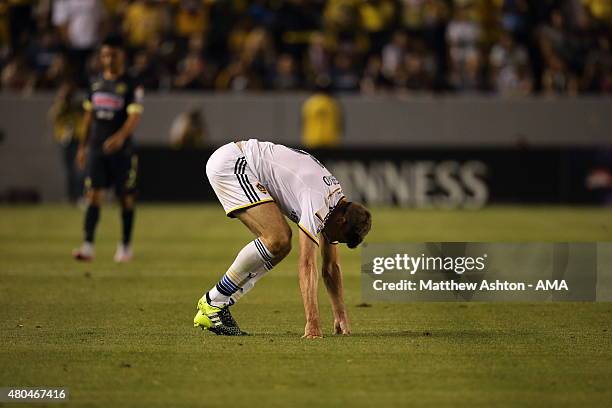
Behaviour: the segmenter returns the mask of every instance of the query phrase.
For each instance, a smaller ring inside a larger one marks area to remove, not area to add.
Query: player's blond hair
[[[366,207],[359,203],[355,202],[350,202],[344,215],[349,229],[347,244],[348,248],[355,248],[362,242],[371,229],[371,214]]]

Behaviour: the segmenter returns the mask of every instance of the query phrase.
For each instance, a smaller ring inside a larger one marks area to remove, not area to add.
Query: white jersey
[[[330,213],[344,196],[340,183],[318,160],[306,152],[277,144],[251,139],[247,141],[237,143],[244,155],[247,164],[259,181],[267,190],[285,215],[293,221],[311,238],[318,244],[318,236],[324,226]]]

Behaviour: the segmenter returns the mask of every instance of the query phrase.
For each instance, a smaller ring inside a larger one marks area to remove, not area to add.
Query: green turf
[[[342,338],[330,336],[330,307],[321,286],[320,300],[327,338],[313,341],[302,340],[303,316],[296,275],[296,258],[294,252],[233,309],[236,319],[254,336],[242,338],[221,338],[194,329],[191,323],[197,300],[219,277],[250,236],[238,221],[227,220],[218,206],[144,206],[138,211],[135,248],[137,257],[132,264],[117,266],[110,261],[119,235],[117,208],[106,208],[101,217],[96,262],[86,265],[73,263],[68,253],[79,241],[82,212],[66,207],[43,206],[18,208],[0,207],[0,386],[68,386],[73,394],[70,406],[231,407],[396,406],[612,406],[612,303],[493,304],[461,303],[376,304],[360,308],[359,251],[342,250],[348,306],[355,334]],[[495,208],[482,211],[439,211],[375,210],[370,242],[481,240],[515,241],[526,240],[612,240],[612,218],[609,210],[548,208]]]

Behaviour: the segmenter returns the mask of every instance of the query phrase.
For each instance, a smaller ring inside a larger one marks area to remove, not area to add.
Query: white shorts
[[[210,157],[206,165],[206,173],[210,183],[225,211],[228,216],[233,217],[233,212],[251,207],[265,202],[274,201],[266,189],[257,178],[247,163],[243,153],[236,144],[232,142],[225,145],[216,150]]]

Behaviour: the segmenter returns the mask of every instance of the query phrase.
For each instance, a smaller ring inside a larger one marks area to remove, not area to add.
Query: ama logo
[[[547,291],[548,290],[558,291],[563,290],[568,291],[569,289],[567,284],[565,280],[539,280],[536,286],[536,291],[541,290]]]

